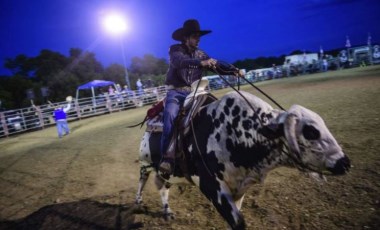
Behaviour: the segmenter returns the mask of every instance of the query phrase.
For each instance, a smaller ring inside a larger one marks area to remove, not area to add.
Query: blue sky
[[[0,75],[11,74],[3,68],[4,58],[13,58],[20,53],[32,57],[37,56],[42,49],[48,49],[68,55],[70,48],[79,48],[95,53],[97,59],[106,67],[113,63],[123,64],[123,46],[128,66],[132,57],[150,54],[160,58],[167,58],[168,47],[175,42],[171,37],[172,32],[181,26],[186,19],[193,18],[198,19],[202,29],[211,29],[212,33],[203,37],[200,45],[211,57],[229,62],[261,56],[277,56],[289,53],[297,49],[318,52],[321,45],[326,50],[343,47],[348,35],[352,45],[366,44],[369,32],[374,43],[380,41],[380,0],[266,0],[162,0],[126,0],[122,1],[104,0],[0,0]],[[127,18],[130,26],[129,32],[120,37],[114,37],[106,33],[100,24],[100,20],[108,11],[119,11]]]

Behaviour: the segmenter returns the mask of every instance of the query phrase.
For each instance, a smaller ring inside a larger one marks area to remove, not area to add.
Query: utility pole
[[[370,33],[368,33],[367,43],[368,47],[368,52],[370,65],[373,65],[372,53],[371,38],[372,40]]]

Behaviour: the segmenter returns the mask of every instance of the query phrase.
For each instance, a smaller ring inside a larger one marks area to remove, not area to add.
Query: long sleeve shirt
[[[71,106],[71,102],[70,104],[69,102],[67,106],[62,108],[58,108],[54,110],[54,117],[56,121],[62,120],[66,120],[67,116],[66,113],[70,110]]]
[[[191,84],[197,80],[201,79],[204,71],[205,70],[216,72],[211,68],[202,67],[201,61],[206,60],[210,58],[205,52],[199,49],[189,50],[187,46],[183,44],[177,44],[171,46],[169,50],[169,68],[166,79],[165,84],[177,87],[191,86]],[[231,75],[237,69],[231,67],[227,67],[227,69],[220,69],[219,74],[226,75]]]

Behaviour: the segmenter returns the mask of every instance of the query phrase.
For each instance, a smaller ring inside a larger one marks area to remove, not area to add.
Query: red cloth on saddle
[[[163,111],[164,105],[163,101],[165,100],[162,100],[152,106],[147,112],[147,117],[150,119],[154,118],[156,116],[161,112]]]

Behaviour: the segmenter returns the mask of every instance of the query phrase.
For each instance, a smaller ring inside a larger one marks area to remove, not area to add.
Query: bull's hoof
[[[174,213],[170,212],[171,213],[165,213],[164,212],[163,217],[165,221],[170,221],[175,219],[175,217]]]
[[[137,205],[139,205],[143,203],[143,199],[142,198],[138,199],[140,198],[136,198],[135,203]]]

